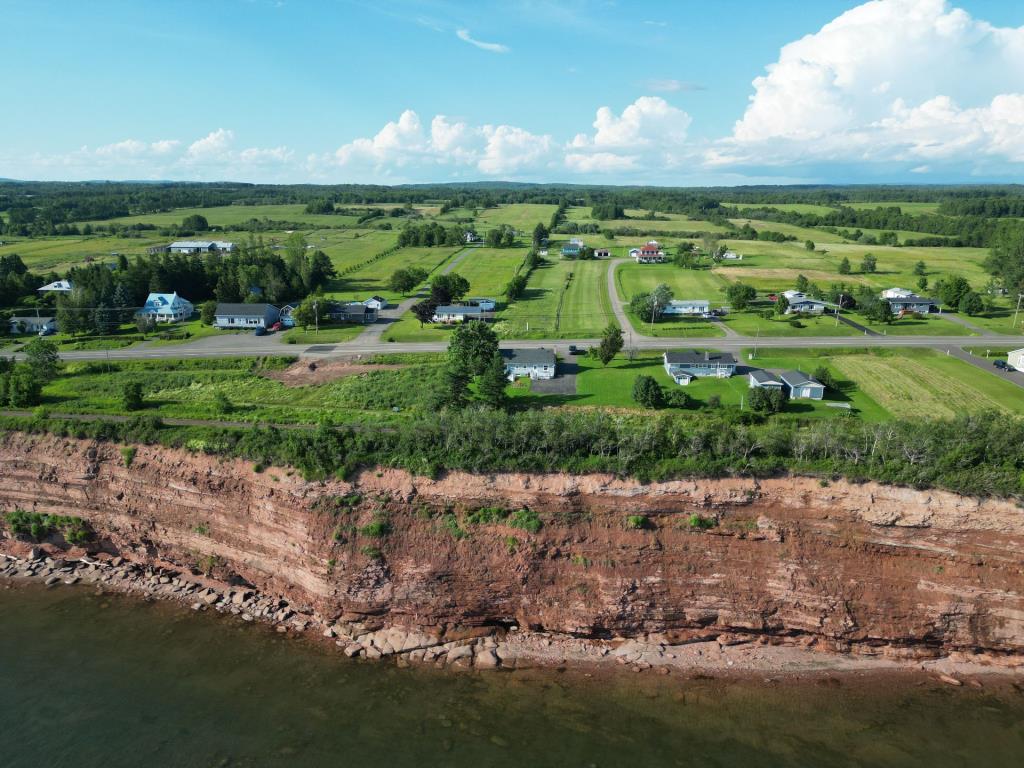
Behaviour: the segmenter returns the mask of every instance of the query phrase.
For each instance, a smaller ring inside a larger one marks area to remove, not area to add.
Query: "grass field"
[[[930,350],[900,350],[900,355],[856,354],[836,357],[832,363],[844,377],[855,381],[857,386],[889,413],[898,418],[950,418],[966,413],[992,409],[1024,415],[1024,398],[1019,387],[952,357]]]
[[[752,203],[721,202],[722,206],[738,210],[746,208],[772,208],[780,211],[793,212],[804,214],[816,214],[823,215],[831,212],[836,209],[824,205],[797,203],[751,204]]]
[[[510,305],[499,315],[496,329],[503,338],[594,338],[613,318],[606,287],[607,261],[570,261],[556,260],[537,268],[531,273],[526,294]]]
[[[454,271],[468,280],[470,284],[469,297],[486,297],[501,300],[508,283],[525,258],[527,252],[527,248],[507,248],[503,249],[487,248],[474,248]]]
[[[303,344],[320,344],[350,341],[360,335],[368,326],[359,324],[354,325],[344,324],[342,325],[322,325],[317,333],[313,327],[304,330],[300,327],[290,329],[283,334],[287,343]]]
[[[877,208],[898,207],[905,213],[914,215],[935,214],[940,203],[927,202],[890,201],[892,202],[851,202],[843,203],[844,206],[861,210],[873,210]]]
[[[453,247],[415,247],[403,248],[383,258],[332,281],[326,294],[331,297],[346,300],[364,300],[373,295],[381,295],[393,302],[399,301],[404,297],[388,288],[389,278],[394,271],[404,268],[417,267],[431,273],[446,262],[455,254],[462,250],[461,246]]]
[[[27,267],[36,273],[45,273],[52,270],[62,273],[73,266],[80,265],[91,260],[110,263],[118,261],[116,254],[124,254],[128,256],[144,255],[150,246],[167,243],[166,238],[153,237],[127,238],[96,235],[85,237],[81,236],[26,239],[6,236],[2,238],[4,245],[0,246],[0,255],[18,254]]]
[[[616,269],[615,282],[620,299],[627,302],[637,293],[649,293],[658,285],[664,283],[672,289],[675,299],[708,299],[712,306],[720,306],[726,303],[722,290],[730,284],[726,276],[727,271],[718,272],[708,269],[684,269],[671,264],[637,264],[632,262],[619,265]]]
[[[180,223],[187,216],[199,214],[206,218],[211,227],[231,227],[255,219],[266,219],[299,223],[316,227],[355,226],[358,217],[327,214],[308,214],[304,212],[305,204],[273,204],[271,205],[235,205],[200,208],[184,208],[163,212],[140,214],[107,220],[90,222],[94,225],[101,225],[113,223],[126,224],[146,223],[159,227],[166,227]]]
[[[476,219],[477,230],[482,232],[503,224],[509,225],[524,233],[525,240],[524,244],[529,242],[536,224],[543,223],[546,227],[558,206],[543,204],[514,204],[499,206],[495,208],[482,209]]]

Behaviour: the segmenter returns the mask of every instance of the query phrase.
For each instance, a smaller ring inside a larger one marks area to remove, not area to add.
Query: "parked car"
[[[254,336],[263,336],[267,335],[267,329],[261,326],[254,328]]]
[[[1002,370],[1009,370],[1009,366],[1007,362],[1001,359],[997,359],[992,362],[995,368]]]
[[[568,351],[569,355],[577,355],[583,352],[575,345],[568,345]]]
[[[279,321],[270,326],[269,329],[270,332],[276,332],[282,330],[282,323]]]

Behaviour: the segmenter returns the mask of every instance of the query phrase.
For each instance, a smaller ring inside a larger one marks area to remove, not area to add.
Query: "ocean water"
[[[956,689],[913,677],[819,679],[805,682],[728,681],[633,674],[616,669],[589,677],[577,671],[456,672],[353,661],[334,651],[225,616],[192,613],[176,605],[143,602],[115,595],[98,596],[87,588],[0,588],[0,768],[42,767],[365,766],[599,766],[930,766],[1024,766],[1024,695],[1008,685]]]

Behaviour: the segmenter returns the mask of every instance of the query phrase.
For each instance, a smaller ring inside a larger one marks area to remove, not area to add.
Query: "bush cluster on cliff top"
[[[650,480],[678,476],[769,476],[788,472],[835,476],[918,487],[939,487],[966,494],[1024,498],[1024,420],[991,412],[946,421],[865,424],[852,419],[805,423],[740,421],[727,416],[666,413],[640,418],[597,411],[533,411],[511,414],[487,410],[469,409],[418,418],[388,428],[320,427],[314,430],[228,429],[166,426],[155,420],[141,419],[126,423],[74,422],[49,419],[0,419],[0,427],[130,443],[157,443],[177,447],[193,446],[207,453],[295,467],[310,479],[349,475],[362,465],[399,466],[418,474],[435,475],[442,470],[608,472]]]

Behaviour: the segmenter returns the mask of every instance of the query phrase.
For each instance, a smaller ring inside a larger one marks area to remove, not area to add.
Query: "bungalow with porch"
[[[937,306],[937,302],[933,299],[922,297],[912,293],[908,295],[897,297],[884,297],[889,304],[893,314],[908,313],[927,314],[933,311]]]
[[[789,399],[806,399],[823,400],[825,389],[823,384],[799,370],[788,370],[782,372],[779,377],[788,390]]]
[[[662,310],[662,315],[697,317],[706,317],[711,314],[710,307],[710,302],[707,300],[671,300]]]
[[[54,317],[21,316],[13,316],[9,319],[10,335],[49,333],[56,331],[56,322]]]
[[[505,370],[510,382],[519,377],[527,376],[531,379],[549,380],[555,377],[556,371],[556,358],[553,350],[544,348],[536,348],[532,349],[512,349],[500,350],[505,362]]]
[[[332,321],[362,324],[367,324],[375,322],[377,318],[377,311],[360,302],[350,302],[342,303],[328,302],[325,308],[324,317]]]
[[[828,309],[835,306],[828,302],[813,298],[799,291],[793,290],[783,291],[783,296],[787,299],[788,305],[785,314],[806,314],[819,315],[824,313]]]
[[[280,318],[280,310],[272,305],[263,303],[218,303],[215,309],[214,327],[225,329],[252,329],[258,327],[268,328],[278,322]]]
[[[690,351],[668,351],[663,354],[664,367],[668,375],[679,385],[687,385],[694,377],[706,377],[727,378],[732,376],[735,372],[737,361],[731,353],[720,353],[708,351],[688,350]]]
[[[749,372],[749,388],[760,388],[778,390],[782,390],[784,386],[783,381],[776,375],[768,371],[761,369],[755,369]]]
[[[137,316],[150,317],[157,323],[165,323],[178,322],[190,319],[194,313],[194,307],[192,303],[184,299],[175,292],[171,294],[161,293],[150,293],[147,298],[142,308],[138,311]]]
[[[444,305],[437,308],[432,318],[435,323],[449,324],[460,323],[472,320],[485,320],[489,317],[485,311],[480,307],[476,306],[458,305]]]

